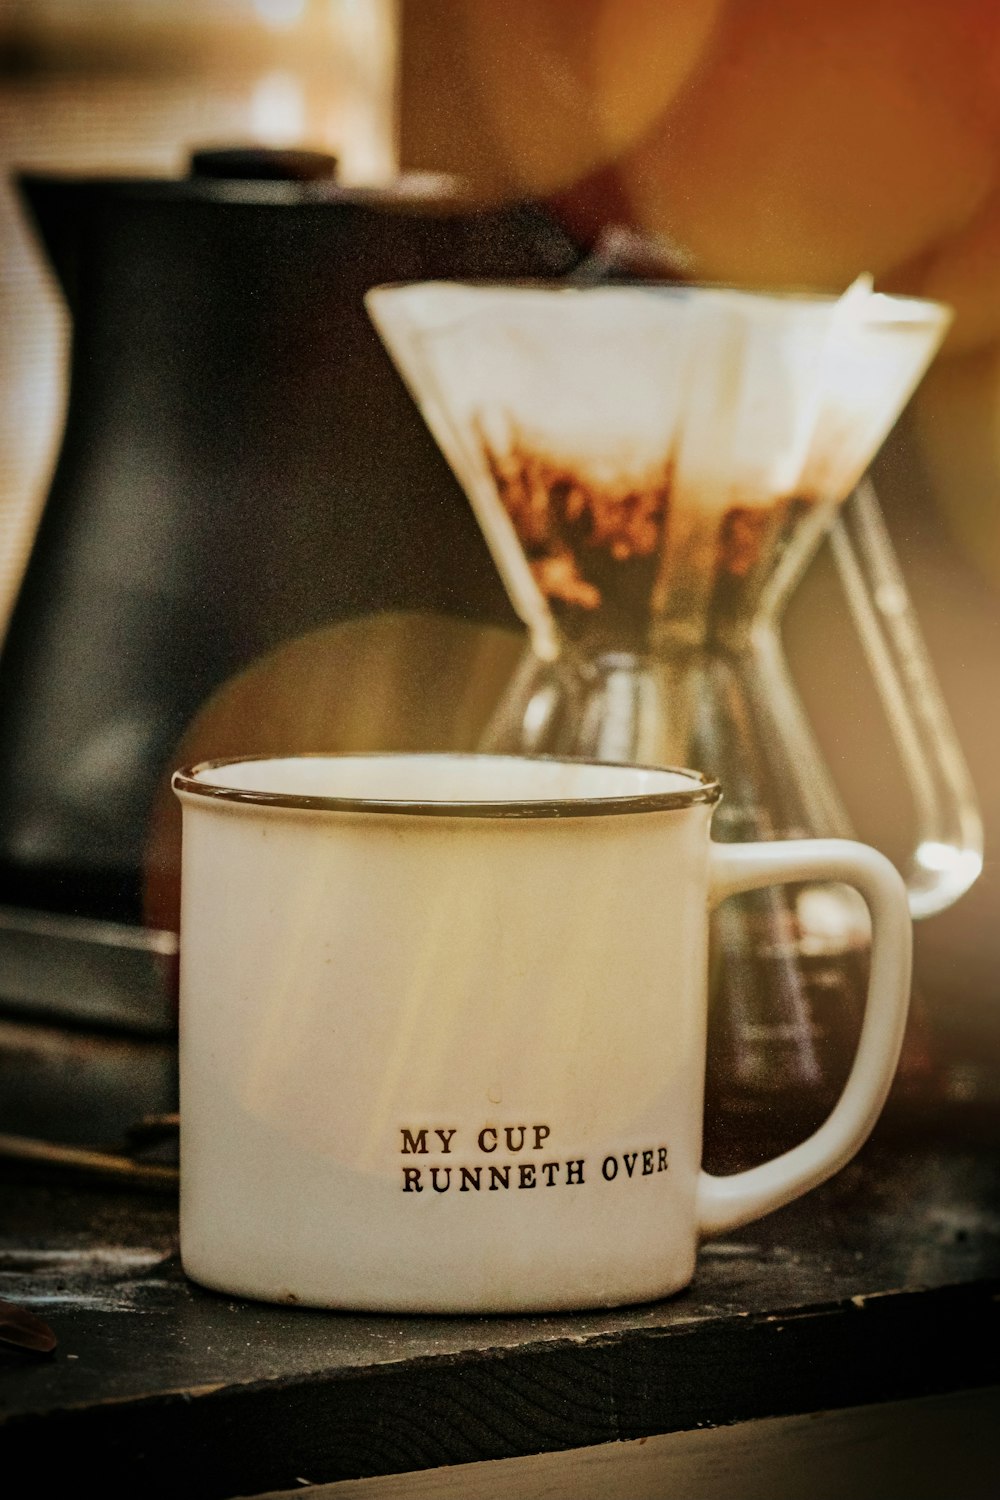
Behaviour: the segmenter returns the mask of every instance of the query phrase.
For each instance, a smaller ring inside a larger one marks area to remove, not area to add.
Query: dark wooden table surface
[[[219,1497],[293,1487],[301,1474],[317,1482],[569,1448],[761,1417],[810,1412],[1000,1384],[1000,1164],[993,1130],[955,1117],[915,1130],[885,1129],[836,1180],[772,1217],[703,1248],[694,1286],[669,1301],[625,1310],[515,1319],[363,1316],[272,1307],[211,1294],[185,1280],[176,1253],[176,1202],[169,1196],[45,1181],[10,1168],[0,1187],[0,1294],[44,1316],[60,1340],[50,1356],[0,1352],[0,1473],[31,1473],[38,1493],[74,1493],[82,1475],[100,1473],[102,1497]]]

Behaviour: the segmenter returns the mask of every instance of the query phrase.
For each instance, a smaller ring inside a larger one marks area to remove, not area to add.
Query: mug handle
[[[904,881],[885,857],[859,842],[830,839],[711,846],[709,908],[736,894],[775,883],[831,881],[853,885],[865,900],[872,918],[871,964],[864,1017],[855,1058],[843,1092],[826,1121],[801,1144],[761,1165],[723,1178],[700,1171],[697,1193],[698,1232],[705,1237],[748,1223],[785,1204],[831,1177],[852,1158],[873,1129],[891,1086],[902,1043],[909,1002],[912,955],[912,929]]]

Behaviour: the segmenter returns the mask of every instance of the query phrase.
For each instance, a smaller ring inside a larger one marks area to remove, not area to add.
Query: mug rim
[[[266,753],[209,759],[174,771],[170,784],[177,797],[198,796],[220,804],[311,811],[435,817],[521,820],[602,816],[680,810],[703,804],[715,805],[722,796],[721,784],[712,776],[689,768],[635,763],[608,763],[585,757],[477,753],[473,752],[340,751],[291,754]],[[691,786],[682,790],[632,793],[618,796],[488,800],[351,797],[262,791],[215,784],[198,778],[204,773],[256,762],[304,760],[499,760],[568,765],[668,773],[689,778]]]

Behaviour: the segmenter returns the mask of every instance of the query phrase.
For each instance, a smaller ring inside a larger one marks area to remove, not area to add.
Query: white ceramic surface
[[[714,846],[708,837],[714,791],[691,773],[472,756],[340,756],[232,763],[174,777],[184,809],[181,957],[181,1252],[189,1276],[225,1292],[321,1306],[425,1312],[510,1312],[623,1304],[666,1295],[692,1279],[699,1236],[749,1222],[820,1182],[849,1160],[872,1127],[893,1077],[909,996],[910,928],[902,882],[872,849],[839,841]],[[872,986],[856,1063],[835,1113],[809,1141],[762,1167],[724,1179],[700,1171],[710,907],[728,894],[773,882],[826,878],[855,884],[873,911]]]

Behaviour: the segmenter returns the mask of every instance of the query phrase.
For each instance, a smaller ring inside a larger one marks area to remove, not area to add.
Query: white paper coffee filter
[[[734,503],[749,505],[766,502],[795,490],[812,439],[818,405],[823,348],[830,321],[830,303],[806,303],[792,319],[784,301],[711,290],[690,292],[695,353],[689,364],[688,390],[679,432],[673,490],[681,509],[720,510]]]
[[[825,354],[817,420],[798,487],[801,493],[840,501],[848,495],[870,464],[929,365],[951,323],[952,313],[940,304],[873,294],[861,305],[844,308],[844,317],[837,318]]]
[[[673,515],[710,514],[792,495],[840,501],[861,476],[940,343],[951,315],[937,304],[870,294],[870,285],[859,281],[842,299],[761,295],[724,289],[644,286],[572,287],[430,283],[374,289],[365,299],[373,320],[471,502],[514,603],[545,656],[558,653],[554,626],[492,478],[485,447],[499,457],[521,448],[572,466],[595,483],[630,486],[669,479]]]

